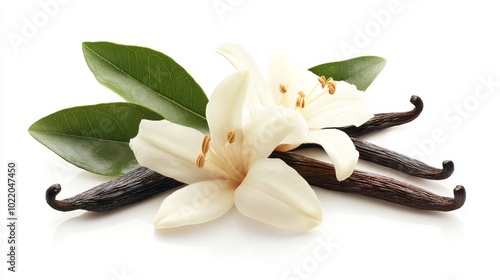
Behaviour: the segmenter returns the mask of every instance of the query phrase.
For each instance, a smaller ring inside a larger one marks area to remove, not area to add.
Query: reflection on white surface
[[[310,232],[294,234],[288,233],[249,219],[233,210],[219,219],[204,224],[172,229],[154,230],[152,220],[165,194],[161,194],[152,199],[108,213],[78,213],[62,222],[53,230],[52,247],[62,254],[80,258],[93,252],[100,252],[94,259],[110,265],[110,259],[123,260],[130,274],[133,270],[135,276],[148,277],[148,273],[139,268],[154,263],[166,267],[162,260],[169,263],[168,268],[174,275],[201,275],[197,269],[191,268],[186,273],[186,261],[198,262],[202,259],[211,264],[210,271],[224,269],[223,275],[238,275],[236,271],[226,266],[254,266],[263,269],[248,277],[273,273],[277,274],[277,279],[320,279],[326,275],[343,275],[357,262],[367,262],[370,269],[390,268],[394,276],[411,267],[415,261],[431,264],[435,268],[437,259],[454,251],[464,237],[464,224],[454,213],[440,213],[420,211],[357,195],[339,193],[315,188],[323,206],[324,216],[323,224]],[[352,275],[365,275],[365,271],[361,270]],[[53,215],[65,215],[69,213],[56,213]],[[115,266],[119,268],[119,261]],[[389,260],[392,264],[385,263]]]

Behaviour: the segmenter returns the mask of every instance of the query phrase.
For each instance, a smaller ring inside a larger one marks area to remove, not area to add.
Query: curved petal
[[[320,129],[328,127],[340,127],[352,125],[358,126],[361,125],[374,116],[369,107],[366,101],[364,93],[358,90],[354,85],[341,81],[336,83],[336,90],[333,95],[325,94],[321,96],[309,104],[303,109],[302,113],[308,124],[311,129]]]
[[[248,97],[249,101],[253,103],[256,102],[264,106],[268,106],[274,104],[271,91],[268,86],[255,62],[252,58],[242,46],[235,44],[231,43],[227,43],[219,46],[216,51],[227,59],[238,71],[248,69],[251,73],[252,77],[251,88],[251,93]]]
[[[242,126],[243,111],[249,80],[249,72],[245,70],[234,73],[223,80],[217,85],[207,105],[206,112],[207,119],[209,126],[212,139],[211,144],[219,150],[227,141],[227,132],[234,130],[241,130]]]
[[[223,215],[231,208],[234,203],[233,197],[235,185],[231,181],[225,180],[212,180],[210,181],[204,181],[189,185],[174,192],[166,198],[162,203],[154,221],[156,228],[168,228],[186,225],[203,223],[217,218]]]
[[[246,161],[249,167],[257,159],[267,158],[276,147],[283,142],[285,138],[294,136],[298,134],[302,135],[308,131],[307,124],[301,115],[297,111],[279,106],[272,106],[262,110],[251,119],[243,128],[244,139],[243,146],[243,157],[247,159]]]
[[[305,180],[293,169],[278,159],[263,159],[258,161],[252,166],[244,180],[236,190],[234,196],[235,205],[241,213],[251,218],[277,227],[291,230],[302,231],[310,230],[320,224],[322,219],[322,213],[319,201],[315,193]]]
[[[311,132],[311,137],[314,138],[317,144],[321,145],[329,156],[335,168],[336,178],[341,181],[349,177],[353,172],[359,157],[359,153],[356,149],[352,141],[346,133],[336,129],[324,129]]]
[[[138,162],[142,165],[163,175],[185,183],[191,183],[206,180],[211,177],[207,169],[201,169],[196,166],[197,159],[202,150],[201,146],[204,136],[202,133],[194,129],[182,126],[165,120],[157,121],[142,120],[139,127],[138,135],[134,138],[130,140],[130,146]]]

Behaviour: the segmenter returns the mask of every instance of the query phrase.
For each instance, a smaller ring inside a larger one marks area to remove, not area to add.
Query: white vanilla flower
[[[155,228],[166,228],[206,222],[218,218],[228,211],[234,204],[241,213],[249,217],[280,228],[301,231],[312,229],[322,221],[321,207],[315,193],[304,179],[293,169],[280,160],[267,158],[289,133],[307,133],[307,125],[301,116],[296,111],[277,106],[269,106],[247,120],[243,121],[243,110],[245,105],[250,72],[241,70],[222,81],[215,89],[207,106],[206,113],[210,131],[210,137],[196,130],[167,121],[142,121],[137,136],[130,141],[130,145],[139,163],[163,175],[190,184],[174,192],[164,200],[155,219]]]
[[[324,129],[322,128],[340,127],[352,125],[359,126],[374,116],[365,102],[364,94],[357,90],[355,86],[342,81],[335,81],[331,78],[319,77],[313,73],[290,62],[285,58],[282,52],[275,51],[271,54],[269,66],[269,78],[267,83],[263,78],[255,62],[241,46],[234,44],[223,44],[216,50],[221,54],[238,70],[248,69],[252,73],[251,88],[248,98],[264,107],[279,105],[288,108],[292,108],[301,113],[307,123],[309,131],[309,137],[302,139],[287,137],[277,149],[283,151],[291,150],[304,143],[316,143],[323,147],[332,161],[336,171],[337,180],[344,180],[351,175],[357,162],[359,155],[348,135],[338,129]]]

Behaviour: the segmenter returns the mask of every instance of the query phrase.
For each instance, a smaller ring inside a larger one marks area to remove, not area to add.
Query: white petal
[[[320,224],[322,219],[322,213],[319,201],[315,193],[305,180],[293,169],[278,159],[263,159],[256,162],[251,168],[244,180],[236,190],[234,196],[235,205],[240,212],[249,217],[280,228],[299,231],[305,231],[313,228]]]
[[[264,79],[255,62],[252,58],[242,46],[235,44],[230,43],[226,43],[219,46],[216,50],[219,54],[223,55],[238,71],[248,69],[250,72],[252,77],[251,88],[251,93],[248,97],[249,101],[253,103],[256,102],[264,106],[268,106],[274,103],[273,99],[272,94],[268,85]]]
[[[206,112],[207,119],[209,126],[212,139],[211,143],[217,150],[227,142],[227,133],[232,130],[240,131],[242,127],[243,106],[245,102],[249,79],[249,75],[248,71],[239,71],[222,80],[217,86],[211,96],[210,100],[207,105]]]
[[[204,135],[200,132],[194,129],[175,124],[165,120],[157,121],[142,120],[139,127],[139,131],[137,136],[130,140],[130,146],[138,162],[142,165],[163,175],[185,183],[191,183],[206,180],[211,178],[206,169],[201,169],[196,166],[196,162],[198,157],[201,152],[201,147]]]
[[[247,123],[243,129],[244,136],[243,153],[249,165],[258,159],[267,158],[276,147],[287,137],[303,139],[297,136],[308,132],[307,124],[301,115],[297,111],[279,106],[272,106],[261,111],[257,114]]]
[[[162,203],[154,221],[156,228],[168,228],[186,225],[203,223],[217,218],[223,215],[231,208],[234,203],[233,199],[235,186],[231,181],[225,180],[213,180],[211,181],[204,181],[189,185],[176,191],[167,197]]]
[[[302,113],[308,124],[311,129],[319,129],[327,127],[340,127],[352,125],[358,126],[364,123],[368,120],[373,117],[373,115],[366,101],[364,93],[356,89],[354,85],[341,81],[336,83],[336,92],[332,95],[328,94],[324,94],[313,102],[307,104]]]
[[[305,68],[293,63],[286,58],[284,52],[280,49],[273,49],[270,56],[269,65],[269,84],[272,90],[278,98],[276,101],[289,108],[294,108],[298,92],[303,90],[306,94],[318,84],[318,77],[313,73],[309,71]],[[280,85],[284,85],[287,89],[287,93],[283,94],[279,93],[279,89]]]
[[[336,129],[324,129],[311,132],[311,137],[315,139],[317,144],[321,145],[329,156],[335,168],[336,176],[339,181],[341,181],[349,177],[353,172],[359,157],[359,153],[356,149],[352,141],[346,133]]]

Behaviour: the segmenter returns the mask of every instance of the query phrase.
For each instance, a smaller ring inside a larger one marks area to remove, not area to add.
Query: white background
[[[256,1],[234,0],[175,1],[14,1],[1,0],[1,33],[2,161],[4,175],[8,159],[18,163],[18,273],[8,272],[6,263],[7,227],[1,226],[1,273],[8,279],[156,279],[419,279],[433,280],[499,279],[498,263],[500,247],[498,239],[498,162],[494,159],[500,155],[494,132],[498,129],[500,94],[498,12],[493,1],[411,1],[407,0],[347,1]],[[207,224],[169,231],[154,231],[152,219],[165,194],[135,205],[106,214],[87,213],[83,211],[57,212],[45,204],[45,189],[56,181],[64,186],[59,198],[68,197],[110,179],[84,172],[68,164],[32,138],[26,129],[37,120],[62,108],[121,100],[97,82],[85,63],[81,50],[82,41],[105,41],[150,47],[169,55],[188,70],[209,95],[220,79],[232,73],[232,67],[213,50],[223,42],[241,43],[266,70],[268,49],[277,45],[284,48],[291,59],[307,67],[361,55],[377,55],[387,59],[387,66],[366,93],[375,112],[411,110],[410,96],[415,93],[424,99],[425,109],[421,116],[410,124],[387,130],[365,138],[377,144],[421,159],[438,168],[446,158],[454,161],[456,168],[452,178],[437,182],[417,180],[361,162],[359,168],[404,179],[442,195],[451,196],[454,185],[461,184],[467,188],[467,202],[462,209],[448,213],[418,211],[360,196],[315,189],[323,206],[324,223],[316,229],[303,234],[287,234],[250,221],[235,211]],[[6,224],[6,188],[4,184],[0,212]],[[231,7],[225,11],[215,9],[215,5]],[[53,3],[48,9],[42,3]]]

